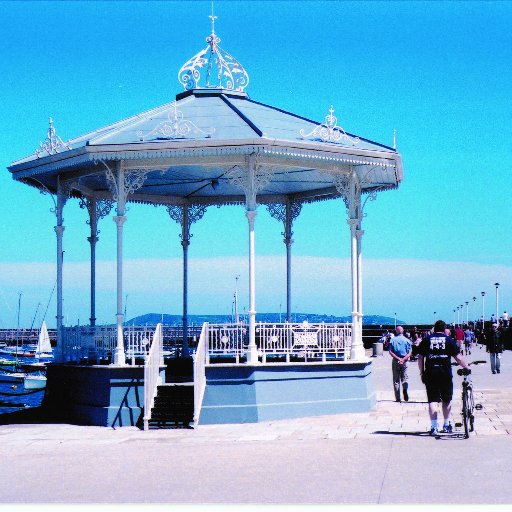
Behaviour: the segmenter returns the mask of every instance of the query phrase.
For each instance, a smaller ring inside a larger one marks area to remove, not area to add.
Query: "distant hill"
[[[152,313],[148,313],[126,321],[124,325],[155,325],[160,322],[169,326],[181,325],[182,319],[182,315],[176,315]],[[292,316],[292,322],[302,322],[306,320],[312,323],[328,323],[351,322],[351,316],[338,316],[310,313],[294,313]],[[232,322],[232,317],[224,315],[188,315],[189,325],[202,325],[205,321],[214,324]],[[394,318],[377,315],[365,315],[363,318],[363,325],[394,325]],[[285,321],[285,315],[277,313],[256,313],[256,322],[278,323]],[[397,324],[407,324],[401,320],[397,320]]]

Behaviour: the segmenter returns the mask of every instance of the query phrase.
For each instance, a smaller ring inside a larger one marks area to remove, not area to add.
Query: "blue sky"
[[[220,46],[236,57],[250,74],[249,95],[255,99],[322,122],[332,103],[340,125],[347,131],[391,146],[396,128],[398,148],[404,159],[404,181],[398,190],[383,193],[368,206],[364,226],[364,313],[397,316],[408,322],[431,322],[433,313],[452,321],[454,308],[477,295],[476,310],[481,313],[480,291],[486,291],[486,314],[495,306],[493,282],[500,282],[500,310],[512,307],[512,256],[510,178],[512,150],[512,33],[512,2],[284,2],[216,1],[215,8]],[[55,281],[55,237],[51,198],[13,181],[6,168],[12,161],[33,152],[46,135],[48,117],[53,116],[58,135],[67,139],[168,102],[182,90],[176,76],[183,62],[203,48],[210,29],[210,2],[0,2],[2,101],[3,135],[0,139],[0,172],[2,229],[0,248],[0,328],[15,323],[18,292],[22,292],[21,324],[30,325],[39,302],[44,311]],[[350,313],[349,236],[342,200],[305,206],[294,227],[293,309],[342,315]],[[147,312],[181,313],[181,285],[179,229],[163,209],[131,205],[125,229],[127,317]],[[190,313],[229,313],[236,274],[240,274],[240,304],[247,304],[246,269],[247,225],[242,207],[210,208],[204,218],[194,225],[190,256]],[[69,324],[88,319],[88,230],[85,213],[71,200],[65,208],[65,316]],[[277,311],[285,303],[283,227],[260,206],[256,229],[258,311]],[[113,322],[115,313],[115,225],[109,217],[100,222],[98,302],[97,320]],[[52,325],[55,312],[53,296],[47,319]]]

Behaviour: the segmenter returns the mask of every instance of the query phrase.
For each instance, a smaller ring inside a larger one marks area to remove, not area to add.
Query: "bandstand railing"
[[[350,323],[257,323],[256,328],[256,344],[261,362],[282,361],[289,362],[293,360],[303,359],[305,361],[325,361],[329,359],[349,359],[352,340],[352,327]],[[224,357],[231,357],[235,363],[240,363],[247,350],[248,344],[248,327],[244,324],[209,324],[208,328],[206,362],[213,362],[217,359]]]
[[[99,362],[110,361],[117,342],[117,326],[75,326],[63,328],[63,352],[64,360],[68,362]],[[152,336],[157,326],[125,326],[123,330],[125,351],[128,363],[136,364],[146,359],[150,349]],[[162,326],[164,356],[173,356],[181,349],[183,340],[183,326]],[[188,331],[188,337],[189,347],[194,349],[201,332],[201,326],[189,326]]]
[[[163,350],[163,340],[162,325],[158,323],[152,337],[151,346],[144,367],[144,415],[143,420],[144,430],[148,430],[149,426],[149,422],[158,386],[162,381],[160,374],[160,368],[164,365]]]
[[[209,327],[209,323],[204,323],[197,347],[197,349],[193,355],[193,359],[194,363],[193,367],[194,387],[194,416],[193,416],[195,424],[198,423],[202,402],[206,386],[206,379],[205,366],[207,358],[208,349],[207,347]]]

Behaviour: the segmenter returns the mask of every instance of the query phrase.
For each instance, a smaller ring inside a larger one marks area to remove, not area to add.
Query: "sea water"
[[[9,376],[9,372],[24,372],[21,368],[15,370],[16,357],[4,354],[0,354],[0,358],[12,360],[12,366],[0,365],[0,414],[10,413],[32,407],[36,407],[40,405],[44,396],[45,389],[37,390],[25,390],[23,380],[13,381]],[[27,364],[34,363],[34,358],[18,358],[18,364]]]

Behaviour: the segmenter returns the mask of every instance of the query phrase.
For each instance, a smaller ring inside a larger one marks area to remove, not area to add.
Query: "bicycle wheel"
[[[467,406],[469,422],[469,431],[472,432],[474,431],[474,403],[473,392],[472,387],[468,387],[467,392]]]
[[[470,416],[468,408],[468,389],[464,385],[462,393],[462,411],[464,431],[464,438],[468,439],[470,428]]]

